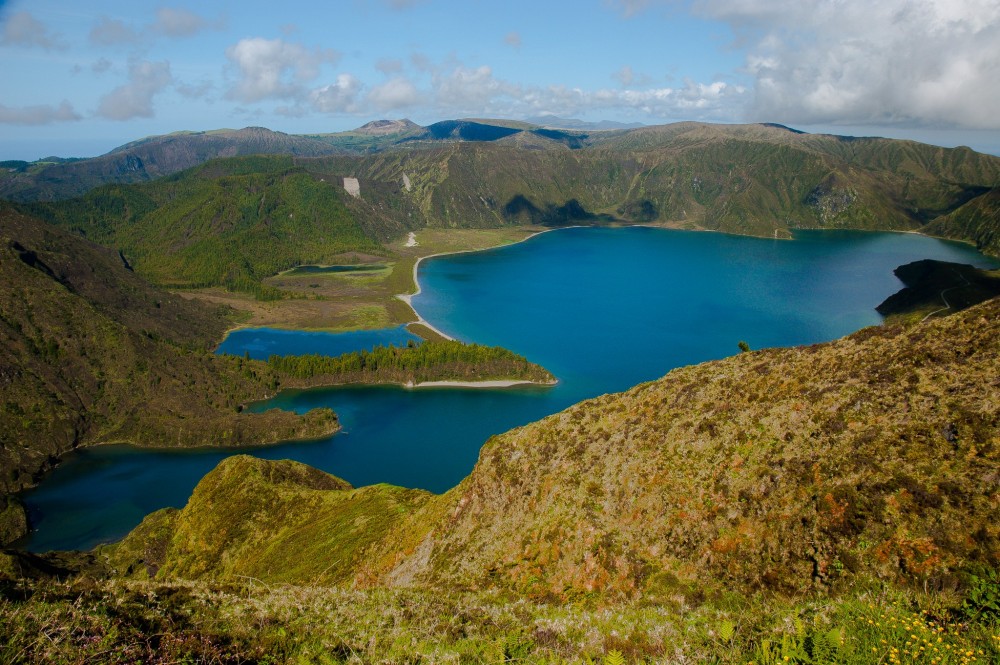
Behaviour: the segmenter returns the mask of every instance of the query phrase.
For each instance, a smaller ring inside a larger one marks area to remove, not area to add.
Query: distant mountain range
[[[582,130],[602,130],[631,129],[646,126],[642,123],[623,123],[614,121],[606,120],[591,122],[575,119],[563,118],[553,115],[544,115],[527,118],[527,122],[547,128]]]
[[[56,200],[79,196],[102,184],[143,182],[169,175],[216,158],[260,154],[289,154],[299,156],[317,156],[335,153],[337,149],[329,144],[307,137],[290,135],[258,127],[249,127],[239,130],[226,129],[203,132],[180,132],[140,139],[121,146],[102,156],[87,159],[35,162],[7,162],[7,172],[0,172],[0,198],[17,201]]]

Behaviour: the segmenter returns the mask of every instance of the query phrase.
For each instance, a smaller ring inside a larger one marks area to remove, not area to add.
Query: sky
[[[370,0],[197,2],[166,0],[163,4],[113,0],[0,0],[0,160],[97,155],[140,137],[177,131],[262,126],[289,133],[342,132],[379,118],[408,118],[420,124],[463,117],[524,119],[544,116],[657,124],[688,120],[723,123],[773,122],[812,132],[903,138],[1000,154],[1000,0],[633,0]]]

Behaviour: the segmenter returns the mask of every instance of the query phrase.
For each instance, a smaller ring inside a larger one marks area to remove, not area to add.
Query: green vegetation
[[[410,127],[396,134],[354,132],[353,137],[382,143],[395,135],[400,141],[371,153],[324,155],[333,148],[319,139],[298,138],[319,150],[309,158],[275,155],[216,160],[153,182],[106,185],[71,200],[29,206],[30,211],[122,252],[136,270],[159,285],[184,288],[220,286],[269,300],[283,297],[283,292],[263,284],[264,279],[300,264],[333,264],[338,253],[357,251],[386,256],[383,244],[417,228],[497,228],[513,225],[603,224],[622,221],[785,238],[796,228],[915,230],[973,242],[986,252],[997,253],[997,188],[1000,181],[1000,158],[908,142],[802,134],[767,125],[719,126],[690,123],[586,134],[473,121],[446,121],[420,132]],[[341,185],[344,177],[356,177],[361,184],[361,197],[348,196]]]
[[[280,291],[261,285],[262,279],[298,265],[332,263],[335,256],[347,251],[379,251],[380,243],[369,238],[342,201],[337,185],[312,176],[293,164],[289,157],[249,157],[210,163],[188,172],[143,185],[103,187],[71,201],[29,206],[32,212],[100,243],[120,250],[139,274],[162,286],[187,287],[222,286],[232,290],[250,292],[265,300],[283,297]]]
[[[232,456],[205,477],[184,509],[155,512],[123,541],[86,555],[6,555],[0,562],[0,636],[7,658],[30,662],[127,661],[304,662],[418,662],[638,663],[672,661],[736,663],[988,663],[1000,658],[996,561],[1000,558],[1000,517],[990,479],[1000,472],[995,378],[1000,374],[1000,300],[994,299],[954,315],[907,327],[871,327],[835,343],[755,352],[679,370],[622,394],[599,397],[486,442],[473,474],[444,496],[382,485],[359,489],[301,464]],[[74,569],[87,574],[67,583],[25,578],[70,577]]]
[[[239,130],[219,130],[204,132],[181,132],[139,139],[98,157],[86,159],[65,159],[50,157],[29,164],[24,162],[7,162],[8,173],[0,171],[0,198],[21,202],[60,200],[83,195],[93,189],[109,184],[142,183],[193,167],[220,156],[244,156],[270,154],[283,154],[301,156],[317,156],[337,152],[334,147],[308,137],[288,135],[258,127],[250,127]]]
[[[472,474],[445,495],[380,485],[359,489],[305,465],[232,456],[203,478],[185,508],[155,512],[121,542],[89,553],[0,553],[0,662],[463,662],[980,663],[1000,660],[998,608],[1000,433],[1000,299],[920,323],[870,328],[828,345],[744,352],[720,361],[681,369],[619,395],[601,396],[487,441]],[[586,135],[465,121],[439,124],[404,149],[306,160],[267,156],[214,161],[154,183],[106,186],[74,200],[30,207],[50,220],[107,245],[107,250],[3,207],[0,270],[0,490],[23,489],[64,452],[82,444],[127,440],[143,445],[236,445],[325,433],[337,428],[332,412],[241,414],[241,405],[285,385],[355,380],[400,382],[538,371],[504,351],[444,343],[328,358],[274,359],[269,363],[213,356],[207,349],[229,323],[228,314],[153,289],[130,270],[176,287],[221,286],[270,298],[285,294],[263,280],[295,264],[334,264],[344,252],[364,251],[372,262],[389,253],[380,244],[412,228],[497,228],[526,221],[603,223],[612,214],[629,220],[778,237],[800,227],[921,230],[971,240],[994,252],[1000,160],[964,149],[949,150],[905,142],[805,135],[768,125],[717,127],[692,123]],[[950,271],[970,287],[982,276],[951,268],[907,271],[931,276],[929,292],[960,294],[937,280]],[[399,248],[384,287],[409,283],[414,252]],[[19,506],[6,502],[1,523],[11,534],[21,528]],[[361,307],[359,320],[381,321],[389,307]],[[342,193],[344,175],[360,179],[360,199]]]
[[[519,380],[550,384],[555,380],[550,373],[521,356],[501,347],[492,347],[445,340],[424,342],[420,345],[377,347],[370,351],[364,350],[335,357],[314,355],[296,356],[271,356],[266,364],[281,375],[305,381],[307,385],[353,383],[393,383],[416,384],[428,381],[454,380],[461,381]]]
[[[262,414],[240,414],[241,405],[274,393],[281,379],[266,364],[216,356],[209,349],[231,323],[227,313],[157,290],[125,268],[118,254],[4,207],[0,208],[0,491],[0,495],[28,487],[64,453],[76,447],[106,442],[129,442],[142,446],[252,445],[332,433],[338,425],[330,410],[318,410],[303,417],[277,410]]]
[[[0,661],[22,663],[75,663],[84,662],[165,664],[183,662],[277,664],[320,663],[518,663],[598,665],[679,662],[740,664],[861,665],[912,663],[963,665],[994,663],[1000,659],[1000,625],[964,619],[957,610],[962,594],[928,594],[874,585],[871,589],[836,598],[796,599],[728,594],[691,600],[681,598],[661,604],[648,602],[555,604],[535,602],[490,592],[389,589],[353,590],[314,586],[265,585],[251,579],[222,582],[170,582],[96,581],[89,579],[72,582],[0,582]]]
[[[931,316],[945,316],[1000,295],[1000,271],[986,271],[967,265],[931,260],[920,260],[898,267],[893,273],[907,286],[888,298],[875,309],[890,321],[918,321]]]
[[[23,506],[14,496],[0,496],[0,547],[4,547],[19,539],[28,533],[27,516]]]
[[[994,565],[1000,550],[998,506],[981,478],[1000,471],[994,378],[1000,374],[1000,300],[993,300],[955,315],[907,328],[869,328],[837,342],[804,348],[755,351],[680,370],[619,395],[605,395],[487,441],[472,474],[453,490],[400,513],[382,539],[366,540],[363,566],[353,571],[373,584],[501,590],[540,600],[668,598],[678,594],[768,590],[774,594],[845,593],[867,578],[910,587],[946,588],[958,583],[960,571]],[[212,549],[212,537],[175,535],[159,570],[160,579],[199,563],[199,576],[253,576],[263,581],[310,583],[312,577],[294,572],[343,566],[319,551],[307,557],[290,533],[305,539],[309,529],[284,529],[291,517],[228,504],[226,497],[268,496],[266,469],[251,484],[249,471],[231,472],[226,461],[202,482],[211,489],[211,501],[193,501],[176,516],[173,534],[222,532],[227,556]],[[301,515],[311,525],[342,523],[347,509],[352,524],[370,520],[381,525],[390,517],[338,498],[318,499],[314,488],[282,484],[285,505],[315,506]]]

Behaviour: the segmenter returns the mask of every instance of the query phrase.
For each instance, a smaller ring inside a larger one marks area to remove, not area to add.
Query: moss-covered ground
[[[251,579],[223,584],[77,580],[72,582],[3,582],[0,586],[0,663],[727,663],[869,664],[883,663],[996,663],[1000,657],[1000,628],[994,616],[978,617],[963,596],[874,586],[840,598],[742,596],[732,593],[676,594],[657,603],[604,604],[598,596],[569,605],[544,603],[491,593],[391,590],[352,591],[313,586],[266,585]]]
[[[180,295],[216,305],[227,305],[245,314],[240,325],[331,331],[337,332],[395,326],[416,321],[417,317],[411,307],[395,296],[416,292],[412,269],[418,259],[436,254],[478,250],[502,246],[523,240],[539,230],[533,227],[507,227],[496,229],[423,229],[417,232],[418,246],[406,247],[406,237],[386,245],[388,257],[352,252],[336,258],[346,264],[375,263],[386,266],[383,270],[295,275],[284,273],[264,280],[264,285],[277,289],[288,297],[271,300],[259,300],[251,293],[232,292],[219,287],[179,291]],[[425,339],[438,339],[436,333],[420,325],[412,331]]]

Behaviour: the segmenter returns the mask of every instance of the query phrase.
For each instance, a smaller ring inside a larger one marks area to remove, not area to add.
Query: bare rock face
[[[345,191],[356,198],[361,197],[361,192],[359,180],[355,177],[343,177],[343,186]]]

